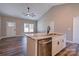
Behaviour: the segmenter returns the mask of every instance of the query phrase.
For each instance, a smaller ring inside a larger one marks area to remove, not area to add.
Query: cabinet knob
[[[61,41],[64,42],[64,40]]]
[[[59,41],[57,43],[59,46]]]

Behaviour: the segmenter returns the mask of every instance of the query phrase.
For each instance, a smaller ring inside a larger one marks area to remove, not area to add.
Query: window
[[[6,35],[8,36],[12,36],[16,35],[16,23],[14,22],[6,22]]]
[[[24,32],[34,32],[34,24],[32,24],[24,23]]]
[[[11,27],[15,26],[15,23],[13,22],[7,22],[7,24],[10,28]]]

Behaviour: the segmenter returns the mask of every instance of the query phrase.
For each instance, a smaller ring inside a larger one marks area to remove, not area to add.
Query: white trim
[[[73,16],[73,42],[79,44],[79,43],[77,39],[79,39],[79,38],[76,38],[77,34],[78,35],[76,31],[78,31],[76,29],[77,27],[75,26],[79,25],[75,22],[79,22],[79,21],[75,21],[75,20],[79,20],[79,16],[75,16],[74,18]]]
[[[75,42],[74,38],[75,40],[75,35],[74,37],[75,33],[75,27],[74,29],[75,25],[75,20],[74,22],[75,18],[74,16],[73,19],[73,41]]]

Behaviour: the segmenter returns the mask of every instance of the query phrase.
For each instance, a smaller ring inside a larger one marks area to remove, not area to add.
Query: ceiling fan
[[[30,12],[30,7],[27,7],[27,12],[24,12],[25,17],[26,16],[35,17],[36,15],[34,13]]]

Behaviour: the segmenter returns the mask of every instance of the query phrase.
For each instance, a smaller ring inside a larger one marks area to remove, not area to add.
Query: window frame
[[[25,25],[24,26],[24,33],[33,33],[34,31],[34,24],[33,23],[23,23],[26,24],[27,25],[28,24],[28,31],[25,32]],[[33,25],[32,28],[33,31],[30,31],[30,26]]]

